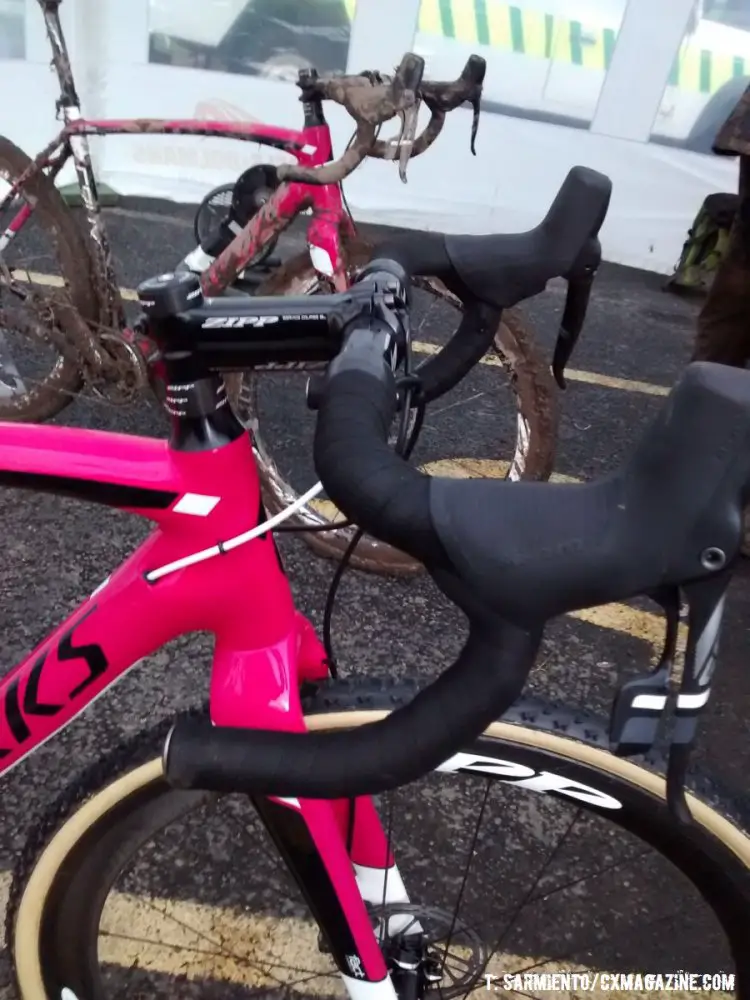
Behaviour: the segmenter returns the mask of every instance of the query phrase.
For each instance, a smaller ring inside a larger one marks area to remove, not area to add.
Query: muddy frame
[[[0,210],[12,202],[31,178],[41,173],[53,182],[69,159],[73,160],[89,237],[88,246],[100,325],[123,332],[127,325],[91,159],[88,137],[119,134],[144,135],[187,135],[233,139],[269,146],[292,155],[302,167],[317,167],[329,161],[332,154],[330,132],[319,103],[317,107],[305,106],[305,125],[300,131],[253,123],[176,119],[88,120],[83,117],[59,14],[60,0],[39,0],[60,86],[56,109],[65,125],[55,138],[36,156],[0,202]],[[280,234],[302,212],[313,209],[307,236],[314,263],[339,291],[347,286],[347,266],[341,237],[354,236],[355,230],[337,185],[316,186],[293,183],[280,185],[258,213],[201,277],[205,296],[217,295],[229,286],[270,240]],[[6,245],[27,221],[34,208],[25,204],[4,236]]]

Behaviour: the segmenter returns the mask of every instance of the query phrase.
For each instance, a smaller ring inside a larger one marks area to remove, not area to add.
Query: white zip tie
[[[285,509],[254,528],[225,542],[221,542],[216,545],[146,573],[145,577],[148,582],[155,582],[165,576],[206,560],[225,553],[246,543],[271,530],[292,516],[323,490],[322,483],[318,483],[299,497]]]

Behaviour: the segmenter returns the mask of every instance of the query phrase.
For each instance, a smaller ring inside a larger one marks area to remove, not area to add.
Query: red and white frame
[[[4,774],[69,723],[126,672],[175,637],[199,631],[212,633],[216,640],[209,688],[211,720],[220,725],[292,731],[305,730],[299,685],[328,676],[324,649],[308,620],[295,607],[285,571],[270,531],[220,555],[148,582],[148,573],[250,530],[265,519],[250,437],[246,432],[223,447],[201,452],[178,451],[166,441],[85,429],[0,423],[0,485],[33,489],[106,504],[152,520],[154,531],[73,613],[0,681],[0,774]],[[352,998],[365,996],[396,997],[364,903],[406,902],[406,892],[372,801],[362,797],[355,802],[350,851],[347,847],[351,802],[268,798],[255,802],[260,813],[287,848],[287,862],[309,900]]]
[[[91,239],[89,245],[94,271],[102,277],[97,289],[107,300],[99,303],[100,322],[125,330],[126,325],[111,251],[101,213],[87,137],[119,134],[188,135],[230,138],[274,147],[292,155],[302,167],[317,167],[329,162],[332,156],[331,134],[319,104],[305,107],[305,124],[301,131],[254,123],[176,119],[88,120],[83,117],[57,8],[59,0],[40,0],[61,92],[58,104],[65,127],[30,164],[0,201],[0,212],[9,206],[33,175],[42,172],[52,181],[72,156]],[[336,291],[344,291],[348,284],[347,265],[340,235],[352,235],[355,227],[343,204],[339,185],[282,184],[232,243],[203,274],[202,285],[206,297],[225,291],[266,244],[280,234],[303,210],[312,209],[307,236],[313,266],[332,283]],[[32,208],[25,202],[0,237],[0,253],[6,248],[31,216]]]

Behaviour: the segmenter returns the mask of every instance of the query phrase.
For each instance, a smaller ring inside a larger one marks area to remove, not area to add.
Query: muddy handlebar
[[[430,120],[422,132],[413,141],[410,153],[410,158],[427,151],[443,129],[447,113],[469,102],[473,108],[473,116],[470,147],[472,154],[476,156],[475,143],[479,120],[481,99],[486,69],[486,61],[478,55],[471,55],[459,78],[451,82],[422,81],[418,94],[431,113]],[[398,139],[387,141],[377,140],[368,154],[374,158],[393,159],[397,157],[400,143]]]
[[[384,122],[418,105],[418,94],[425,65],[422,58],[412,53],[406,53],[392,78],[381,77],[377,74],[362,74],[351,76],[315,77],[311,75],[299,85],[312,96],[322,100],[330,100],[343,106],[357,123],[356,135],[344,154],[337,160],[319,167],[303,167],[296,165],[283,165],[276,170],[279,180],[319,185],[338,184],[365,159],[376,140],[377,128]]]
[[[458,80],[446,82],[423,81],[424,60],[410,53],[404,56],[395,76],[391,79],[372,72],[357,75],[322,78],[308,77],[299,83],[310,95],[323,100],[331,100],[343,106],[357,122],[357,131],[348,148],[339,159],[319,167],[281,166],[277,172],[280,180],[320,185],[339,183],[356,169],[367,156],[389,160],[400,159],[401,177],[405,181],[405,169],[409,159],[426,151],[433,143],[442,130],[447,113],[468,102],[474,107],[471,135],[471,151],[475,156],[475,140],[478,127],[482,91],[487,65],[483,58],[472,54]],[[377,139],[377,127],[398,114],[405,120],[399,137],[386,141]],[[416,118],[421,100],[430,110],[431,116],[426,128],[415,138],[407,133],[416,129]]]

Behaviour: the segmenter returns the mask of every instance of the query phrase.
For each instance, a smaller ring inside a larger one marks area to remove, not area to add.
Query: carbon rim
[[[746,995],[746,981],[750,973],[750,959],[745,955],[744,938],[748,915],[747,871],[750,866],[750,844],[747,834],[723,814],[718,800],[704,790],[699,799],[693,794],[690,799],[696,821],[695,832],[681,834],[665,819],[660,802],[663,798],[663,780],[658,774],[645,770],[630,762],[613,758],[599,747],[564,738],[553,732],[498,723],[488,730],[492,738],[483,740],[469,750],[473,760],[463,764],[473,770],[477,765],[476,757],[485,770],[471,775],[471,779],[456,779],[457,786],[463,780],[469,780],[473,789],[481,786],[508,789],[521,780],[538,783],[542,775],[562,775],[568,780],[568,786],[581,795],[581,789],[569,784],[578,781],[600,796],[613,795],[621,800],[623,811],[617,814],[623,828],[633,828],[641,838],[645,835],[663,849],[667,844],[672,861],[687,869],[702,891],[711,897],[713,905],[722,908],[722,920],[734,929],[737,970],[717,966],[719,972],[737,975],[737,995]],[[40,949],[38,937],[34,946],[27,928],[45,925],[38,907],[35,916],[33,901],[40,898],[40,885],[44,886],[45,858],[49,885],[41,897],[45,901],[60,893],[59,874],[65,861],[66,877],[75,869],[85,869],[87,860],[96,859],[97,845],[84,836],[85,831],[92,831],[92,809],[106,820],[121,814],[120,807],[126,803],[122,795],[111,786],[92,799],[60,831],[32,873],[19,913],[19,919],[16,929],[21,935],[15,942],[20,981],[23,985],[22,997],[37,1000],[45,993],[33,992],[32,974],[29,970],[30,957],[38,956]],[[540,963],[537,957],[511,948],[504,943],[503,968],[522,974],[532,971],[542,972],[565,960],[565,955],[544,955],[545,963]],[[310,717],[309,724],[312,729],[346,727],[371,721],[384,715],[383,711],[336,711],[334,705],[334,711]],[[149,798],[161,784],[160,765],[156,760],[120,781],[129,782],[127,802],[132,803],[133,798]],[[563,799],[565,794],[552,793],[544,795],[521,796],[528,804],[525,809],[542,802],[541,812],[524,812],[526,823],[548,822],[547,809]],[[554,895],[568,888],[574,889],[582,883],[580,877],[567,885],[541,884],[542,893],[530,902],[543,902],[542,912],[555,913]],[[647,927],[652,938],[659,927],[645,921],[654,902],[652,890],[640,900],[636,912]],[[557,729],[564,718],[574,728],[577,721],[571,713],[551,710],[546,724]],[[685,922],[690,911],[675,894],[668,896],[677,906],[672,921],[677,915]],[[579,814],[589,817],[599,812],[591,802],[573,802]],[[643,858],[639,855],[628,860],[638,862],[637,872],[641,879],[654,877],[651,869],[644,866]],[[396,838],[394,842],[403,872],[403,860],[409,856],[405,842]],[[89,884],[84,898],[95,902],[101,895],[101,887]],[[529,717],[540,714],[539,706],[520,704],[517,710]],[[107,848],[106,857],[111,857],[114,841],[107,843],[105,831],[100,830],[99,848]],[[463,809],[461,796],[451,797],[451,813],[455,816]],[[501,781],[486,781],[488,759],[495,775],[502,770]],[[81,898],[81,886],[68,881],[68,890]],[[562,909],[566,919],[574,924],[574,914],[569,905]],[[601,871],[613,870],[612,859],[598,852],[606,860]],[[506,882],[506,889],[497,898],[507,904],[510,892]],[[48,941],[40,946],[43,955],[53,954]],[[507,965],[506,958],[524,960],[516,967]],[[643,957],[638,967],[656,971]],[[50,852],[58,844],[55,862],[50,865]],[[99,1000],[100,993],[86,993],[87,1000]],[[457,842],[464,851],[471,845],[457,837]],[[348,688],[349,700],[359,697],[353,688]],[[71,838],[70,830],[77,821],[80,829]],[[660,946],[664,951],[664,942],[673,938],[672,934],[662,938]],[[147,832],[143,824],[137,839],[142,839]],[[168,792],[170,796],[182,796],[195,794]],[[570,856],[579,865],[583,855]],[[687,920],[685,933],[694,933]],[[493,893],[500,893],[499,885],[493,883]],[[594,735],[589,723],[582,722],[588,729],[590,736]],[[60,844],[67,830],[68,844]],[[496,876],[491,866],[487,866],[488,875]],[[592,967],[588,973],[607,971]],[[503,814],[507,824],[509,813],[506,808]],[[706,932],[699,928],[700,941]],[[592,879],[594,874],[590,870],[586,879]],[[618,829],[607,823],[609,831]],[[151,822],[151,831],[159,823]],[[407,879],[407,884],[414,884],[414,879]],[[319,995],[319,990],[312,990],[312,995]],[[557,904],[558,919],[562,912]],[[550,870],[545,873],[548,878],[553,874]],[[160,995],[170,996],[178,994],[165,993]],[[583,967],[580,976],[588,971]],[[612,906],[607,902],[607,913]],[[496,831],[491,837],[500,836]]]

